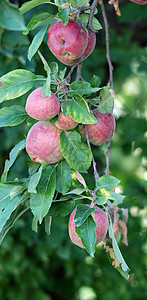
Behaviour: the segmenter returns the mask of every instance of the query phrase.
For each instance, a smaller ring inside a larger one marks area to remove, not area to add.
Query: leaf
[[[44,66],[44,70],[46,71],[48,75],[51,73],[51,70],[46,60],[39,50],[38,49],[38,53],[40,57],[40,59],[41,59]]]
[[[51,234],[51,230],[52,216],[51,217],[48,213],[45,217],[45,231],[47,235],[50,235]]]
[[[48,26],[44,27],[34,36],[34,37],[29,47],[28,52],[28,58],[30,62],[32,58],[35,54],[40,46],[42,42],[48,27]]]
[[[51,78],[49,73],[47,79],[45,83],[42,87],[42,97],[44,98],[48,96],[51,96],[51,88],[50,90]]]
[[[26,146],[26,140],[23,140],[21,141],[16,145],[15,146],[11,151],[9,155],[9,160],[6,160],[5,163],[4,171],[2,175],[1,179],[3,183],[6,182],[7,176],[7,174],[9,170],[15,161],[21,150],[23,150]]]
[[[79,182],[83,185],[86,190],[87,190],[87,188],[85,180],[81,174],[77,171],[76,170],[75,176]]]
[[[110,222],[109,229],[109,236],[112,240],[112,243],[113,249],[115,253],[115,255],[117,259],[120,263],[121,267],[124,272],[128,273],[130,269],[129,268],[124,260],[119,248],[113,233],[112,226],[112,222]]]
[[[76,94],[75,94],[72,101],[67,101],[67,112],[73,120],[74,120],[79,123],[86,124],[95,124],[97,122],[97,118],[92,114],[90,113],[89,108],[87,104],[83,98],[80,95]]]
[[[49,13],[44,13],[40,14],[32,18],[30,22],[28,23],[27,27],[23,32],[23,34],[27,35],[29,32],[30,31],[35,29],[47,21],[53,18],[54,16]]]
[[[50,66],[51,74],[51,75],[59,73],[58,72],[58,64],[55,62],[51,62]]]
[[[0,103],[7,100],[13,99],[19,97],[24,94],[32,88],[34,84],[34,80],[36,79],[36,75],[29,71],[23,70],[24,69],[19,69],[10,72],[0,78]]]
[[[60,215],[61,217],[65,217],[70,214],[71,214],[71,213],[73,210],[75,206],[75,202],[74,200],[68,201],[66,201],[60,202],[60,200],[58,201],[52,205],[49,214],[50,212],[50,215],[54,217],[55,216]]]
[[[95,249],[96,234],[95,232],[96,224],[92,216],[89,216],[86,220],[81,226],[77,227],[75,225],[75,230],[77,234],[81,239],[83,245],[86,249],[89,254],[93,257],[94,257]]]
[[[68,7],[64,9],[60,8],[59,9],[58,17],[61,19],[64,26],[67,25],[67,24],[69,20],[69,15],[68,17],[69,12],[69,8]]]
[[[5,0],[1,0],[0,3],[0,26],[8,30],[15,31],[21,31],[25,29],[26,28],[25,26],[24,19],[19,10],[17,6]]]
[[[121,181],[113,176],[109,175],[104,175],[100,177],[99,177],[96,183],[96,187],[97,185],[98,189],[103,188],[108,189],[106,190],[110,191],[116,187],[120,182]]]
[[[109,191],[104,188],[101,188],[97,190],[96,193],[96,201],[98,205],[101,205],[106,203],[109,198],[110,200],[111,195]]]
[[[101,81],[100,77],[99,77],[95,75],[93,75],[90,81],[90,84],[92,88],[99,87],[99,86],[101,82]]]
[[[13,126],[14,126],[18,125],[25,121],[27,114],[25,110],[22,106],[17,105],[13,105],[15,106],[5,107],[1,109],[0,110],[0,127]]]
[[[119,194],[111,191],[110,194],[111,196],[109,198],[110,200],[108,200],[107,199],[107,204],[110,206],[115,206],[122,203],[124,199],[126,196],[122,195]],[[114,200],[112,201],[114,202],[110,201],[111,200]]]
[[[41,165],[38,171],[30,177],[28,188],[28,192],[31,193],[35,193],[35,194],[37,193],[36,188],[40,180],[42,174],[43,166]]]
[[[62,153],[64,157],[72,168],[77,170],[80,172],[87,172],[87,169],[90,167],[92,159],[92,154],[90,148],[85,144],[81,143],[81,138],[80,134],[73,130],[71,131],[69,131],[61,132],[60,136],[60,140]]]
[[[110,93],[110,88],[108,87],[103,87],[100,92],[100,102],[98,107],[98,111],[99,109],[100,113],[104,114],[107,113],[111,113],[113,109],[114,101],[114,100],[111,94]]]
[[[74,221],[76,226],[77,227],[81,226],[91,214],[91,213],[95,211],[95,208],[90,207],[85,205],[86,204],[81,204],[77,205],[76,209],[76,213],[74,217]]]
[[[58,165],[49,165],[42,173],[41,179],[37,187],[37,194],[33,193],[30,194],[30,205],[33,215],[37,218],[38,218],[40,225],[42,221],[42,220],[47,214],[51,205],[53,197],[55,192],[56,184],[56,166]]]
[[[74,7],[79,7],[86,6],[88,2],[89,2],[91,1],[83,0],[69,0],[68,2]]]
[[[82,25],[86,27],[89,19],[89,14],[85,13],[83,14],[81,14],[78,18],[78,20],[81,24],[82,22]],[[92,21],[92,25],[93,29],[97,30],[101,30],[102,28],[102,27],[98,20],[94,17],[93,17]]]
[[[0,183],[0,233],[2,229],[6,222],[9,218],[11,214],[15,209],[20,202],[21,198],[21,195],[17,196],[19,195],[16,196],[12,199],[10,199],[10,193],[15,186],[15,185],[10,184],[6,184]]]
[[[19,194],[23,192],[26,188],[26,186],[18,185],[17,186],[13,186],[15,187],[11,190],[10,195],[10,199],[12,199]]]
[[[83,81],[75,81],[71,83],[69,87],[68,95],[71,96],[75,95],[73,94],[78,94],[82,96],[83,95],[94,93],[95,91],[91,86],[89,82]]]
[[[38,218],[37,217],[33,217],[32,226],[32,230],[37,233],[38,233]]]
[[[56,4],[48,0],[34,0],[30,1],[26,3],[23,4],[20,9],[21,14],[23,14],[30,10],[31,9],[41,4],[45,4],[46,3],[54,5],[56,5]]]
[[[68,163],[64,160],[62,160],[59,164],[57,168],[56,175],[56,190],[60,193],[64,194],[69,190],[71,183],[71,178],[70,167]]]

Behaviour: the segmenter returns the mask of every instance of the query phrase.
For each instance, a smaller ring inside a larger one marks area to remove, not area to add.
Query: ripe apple
[[[58,113],[60,109],[60,102],[59,100],[54,93],[51,92],[51,96],[46,96],[44,99],[42,96],[42,88],[40,87],[36,89],[28,96],[25,108],[29,116],[30,116],[35,119],[40,120],[49,120],[55,117]]]
[[[66,65],[72,65],[77,62],[84,52],[87,46],[88,42],[88,35],[87,31],[84,26],[83,26],[79,23],[76,21],[69,19],[69,20],[68,24],[64,26],[61,20],[59,20],[53,23],[49,28],[47,35],[47,43],[50,50],[57,58],[60,61]]]
[[[132,2],[142,5],[147,4],[147,0],[131,0]]]
[[[107,232],[109,223],[107,214],[101,209],[96,206],[94,206],[95,210],[91,215],[96,223],[95,234],[96,232],[96,240],[95,245],[96,245],[101,242],[104,238]],[[72,212],[69,219],[69,235],[72,242],[82,248],[85,248],[82,243],[81,241],[81,237],[80,239],[75,231],[75,225],[74,218],[76,211],[76,207]],[[88,206],[90,205],[85,205]]]
[[[59,129],[64,130],[69,130],[75,128],[78,124],[77,122],[72,119],[69,115],[66,116],[65,117],[61,111],[60,113],[56,123],[55,124]]]
[[[85,59],[91,54],[95,47],[96,43],[96,34],[94,33],[90,30],[89,29],[88,36],[88,42],[87,47],[85,51],[83,56],[83,60]]]
[[[32,126],[28,133],[26,141],[26,150],[32,160],[41,163],[44,161],[50,164],[60,161],[63,158],[60,145],[60,136],[61,130],[59,129],[53,124],[51,122],[39,121]]]
[[[115,120],[112,114],[113,113],[107,113],[103,114],[98,111],[98,109],[95,109],[90,112],[98,117],[98,118],[97,122],[94,124],[87,124],[86,127],[90,143],[91,143],[98,146],[99,145],[107,140],[112,137],[115,129]],[[86,139],[84,127],[85,126],[81,125],[79,127],[81,135]]]

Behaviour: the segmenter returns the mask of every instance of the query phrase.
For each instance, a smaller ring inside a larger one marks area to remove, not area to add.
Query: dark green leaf
[[[16,125],[20,124],[25,121],[27,114],[25,110],[22,106],[16,105],[15,106],[5,107],[1,109],[0,110],[0,127],[12,126],[16,126]]]
[[[79,123],[86,124],[93,124],[97,122],[97,118],[92,114],[90,113],[89,108],[87,104],[83,98],[80,95],[76,94],[75,94],[72,101],[67,101],[67,112],[72,119]]]
[[[71,178],[70,167],[68,163],[64,160],[62,160],[59,164],[57,168],[56,177],[56,188],[58,192],[64,194],[69,190],[71,183]]]
[[[95,208],[90,207],[85,205],[86,204],[81,204],[77,205],[76,209],[76,213],[74,217],[74,221],[76,226],[77,227],[81,226],[91,214],[91,213],[95,211]]]
[[[29,47],[28,52],[28,59],[31,61],[32,58],[35,54],[40,46],[42,42],[48,27],[48,26],[44,27],[34,36],[34,37]]]
[[[75,225],[75,230],[77,234],[81,239],[83,246],[85,246],[86,249],[89,254],[93,257],[94,257],[95,250],[96,234],[95,232],[96,224],[92,216],[89,216],[86,220],[81,226],[77,227]]]
[[[34,30],[35,29],[47,21],[53,18],[54,16],[48,13],[44,13],[40,14],[31,19],[31,20],[28,24],[26,30],[22,33],[27,34],[28,34],[30,30]]]
[[[90,149],[86,144],[82,144],[81,142],[81,138],[80,134],[73,130],[71,131],[69,131],[61,132],[60,136],[61,148],[64,158],[65,158],[71,167],[72,168],[77,170],[80,172],[88,172],[86,171],[90,166],[92,158],[92,154]]]
[[[49,0],[33,0],[31,1],[30,1],[26,3],[23,4],[20,9],[20,12],[23,14],[30,10],[31,9],[41,4],[45,4],[46,3],[54,5],[57,5]]]
[[[17,6],[5,0],[1,0],[0,3],[0,26],[8,30],[21,31],[25,29],[26,28],[25,26],[24,19],[19,10]]]
[[[99,86],[101,82],[101,81],[100,77],[99,77],[95,75],[93,75],[90,81],[90,84],[92,88],[99,87]]]
[[[86,27],[88,22],[89,16],[89,14],[85,13],[83,14],[81,14],[78,18],[79,22],[84,26]],[[94,17],[93,16],[92,23],[92,27],[96,30],[101,30],[102,28],[102,27],[98,20]]]
[[[60,202],[60,198],[59,200],[59,204],[58,201],[52,205],[49,214],[50,212],[50,215],[54,217],[54,216],[61,215],[59,216],[64,217],[70,214],[73,210],[75,206],[75,202],[74,200],[68,201],[66,201]]]
[[[36,75],[29,71],[23,70],[24,69],[19,69],[10,72],[0,78],[0,103],[7,100],[13,99],[19,97],[24,94],[32,88],[34,84],[34,80],[36,79]]]
[[[56,166],[58,165],[49,165],[42,173],[41,179],[37,187],[37,194],[31,193],[30,196],[30,204],[33,215],[37,218],[38,218],[40,224],[42,221],[42,220],[47,214],[51,205],[53,197],[55,192],[56,184]]]
[[[99,188],[97,189],[103,188],[108,190],[109,191],[110,191],[116,187],[120,182],[121,181],[113,176],[109,175],[104,175],[100,177],[99,177],[97,181],[96,186]]]
[[[58,17],[61,19],[64,26],[67,25],[69,18],[68,13],[69,15],[69,8],[68,7],[64,9],[60,8],[59,9]]]

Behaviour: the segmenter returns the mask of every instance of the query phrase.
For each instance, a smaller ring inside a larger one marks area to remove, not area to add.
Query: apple
[[[55,125],[48,121],[49,122],[43,121],[39,121],[32,126],[28,133],[26,141],[26,150],[30,157],[33,161],[41,163],[44,161],[50,164],[60,161],[63,158],[60,145],[60,136],[61,130],[56,127]]]
[[[95,210],[91,215],[96,223],[95,234],[96,232],[96,240],[95,245],[96,245],[101,242],[104,238],[107,232],[109,223],[107,213],[105,212],[101,209],[96,206],[94,206]],[[85,248],[82,243],[81,241],[81,237],[80,239],[75,231],[75,225],[74,218],[76,211],[76,207],[72,212],[69,219],[69,227],[68,225],[69,231],[69,235],[72,242],[78,246],[82,248]],[[87,205],[85,206],[89,206],[91,205]]]
[[[147,0],[131,0],[132,2],[142,5],[147,4]]]
[[[88,42],[88,33],[84,26],[83,26],[79,23],[76,21],[69,19],[69,20],[68,24],[64,26],[61,20],[59,20],[55,22],[49,27],[47,35],[47,43],[50,50],[57,58],[60,61],[66,65],[71,65],[75,64],[82,55],[84,52],[87,46]]]
[[[83,60],[85,59],[91,54],[95,47],[96,43],[96,34],[94,33],[90,30],[89,29],[88,36],[88,42],[87,47],[85,51],[83,56]]]
[[[115,120],[112,114],[113,113],[107,113],[103,114],[98,111],[98,109],[95,109],[90,112],[98,117],[98,118],[97,122],[94,124],[87,124],[86,127],[90,143],[97,146],[103,143],[107,140],[112,137],[115,129]],[[84,127],[83,125],[80,125],[79,128],[81,135],[86,139]]]
[[[64,115],[62,111],[61,111],[58,118],[56,123],[55,124],[59,129],[64,130],[70,130],[74,128],[78,125],[78,123],[72,119],[69,115],[65,116]]]
[[[29,116],[30,116],[35,119],[40,120],[49,120],[53,118],[57,115],[60,110],[60,102],[59,100],[53,92],[51,92],[51,96],[46,96],[44,99],[42,96],[42,88],[40,87],[36,89],[28,96],[25,108]]]

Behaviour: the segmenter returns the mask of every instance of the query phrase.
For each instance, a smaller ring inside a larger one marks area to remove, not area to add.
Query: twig
[[[106,175],[109,175],[109,167],[110,163],[109,159],[110,155],[109,152],[111,144],[111,138],[108,142],[107,148],[106,148],[104,152],[106,161]]]
[[[113,68],[110,55],[109,37],[109,26],[105,10],[105,7],[102,0],[101,2],[102,15],[103,17],[105,26],[106,42],[106,55],[108,63],[109,69],[109,78],[108,85],[110,85],[111,89],[114,90],[113,83]]]
[[[96,33],[100,31],[94,29],[92,26],[92,21],[95,11],[96,8],[98,4],[99,0],[94,0],[91,6],[90,7],[90,13],[87,25],[87,29],[89,29],[93,32]]]

